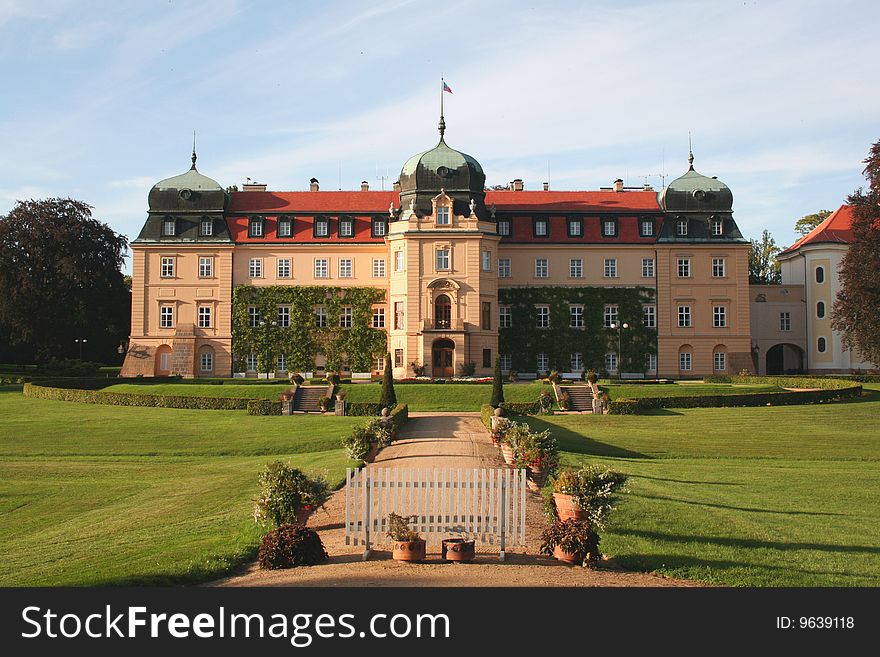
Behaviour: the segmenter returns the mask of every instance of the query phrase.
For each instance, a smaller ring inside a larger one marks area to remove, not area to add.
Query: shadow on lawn
[[[771,549],[783,551],[798,550],[812,550],[833,553],[855,553],[880,554],[880,547],[876,546],[842,545],[815,543],[807,543],[768,541],[753,539],[722,537],[692,536],[640,530],[615,529],[614,533],[623,536],[631,536],[659,542],[690,544],[696,543],[708,545],[756,549]]]
[[[632,496],[650,499],[668,501],[711,508],[724,509],[739,511],[785,515],[833,516],[844,516],[848,514],[829,512],[819,512],[795,510],[774,510],[762,508],[742,507],[704,502],[699,502],[671,497],[656,495],[649,495],[641,493],[637,493]]]
[[[622,458],[641,459],[651,459],[655,457],[598,441],[559,425],[550,423],[535,416],[531,416],[525,419],[533,429],[540,432],[548,428],[558,442],[561,451],[570,453]]]
[[[734,482],[702,481],[696,480],[685,480],[650,476],[642,474],[632,475],[632,479],[643,479],[655,481],[659,481],[677,483],[703,485],[734,486],[741,486],[745,484]]]

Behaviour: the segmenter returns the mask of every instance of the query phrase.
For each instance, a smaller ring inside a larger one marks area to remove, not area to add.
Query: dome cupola
[[[194,149],[192,156],[192,166],[187,172],[161,181],[155,184],[149,193],[148,200],[150,212],[173,213],[191,213],[221,212],[225,209],[227,201],[227,195],[224,189],[214,180],[200,173],[196,168],[196,154]]]
[[[707,214],[732,213],[733,196],[730,188],[716,178],[704,176],[695,171],[693,165],[694,158],[692,151],[689,155],[689,170],[682,176],[674,180],[661,191],[658,197],[658,203],[663,210],[670,213],[700,213]]]

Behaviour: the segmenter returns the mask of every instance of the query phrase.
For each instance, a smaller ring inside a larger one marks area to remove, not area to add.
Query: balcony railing
[[[435,321],[434,319],[425,319],[423,322],[423,330],[428,331],[464,331],[464,322],[460,319],[450,321],[446,320]]]

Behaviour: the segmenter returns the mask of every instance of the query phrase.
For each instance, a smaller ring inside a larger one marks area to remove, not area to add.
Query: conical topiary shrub
[[[380,402],[383,408],[393,409],[397,403],[397,400],[393,385],[393,380],[391,362],[391,353],[386,353],[382,384],[382,390]]]
[[[504,400],[502,374],[501,370],[500,357],[496,357],[495,363],[492,394],[490,404],[496,408],[500,407]]]

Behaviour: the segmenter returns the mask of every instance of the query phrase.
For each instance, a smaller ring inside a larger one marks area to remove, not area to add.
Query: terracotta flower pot
[[[364,458],[363,460],[368,463],[373,463],[378,453],[378,442],[371,442],[370,445],[371,446],[370,451]]]
[[[502,443],[501,448],[502,455],[506,464],[510,465],[514,465],[515,461],[513,449],[509,445]]]
[[[527,469],[527,485],[530,490],[534,491],[538,491],[542,488],[546,481],[547,477],[546,469],[543,468],[537,469],[530,466]]]
[[[296,513],[297,523],[306,526],[309,516],[313,513],[314,509],[310,507],[300,507]]]
[[[442,548],[441,555],[444,560],[452,562],[467,562],[472,561],[475,557],[475,541],[469,541],[459,538],[447,539],[442,541]]]
[[[493,434],[491,437],[493,445],[493,446],[500,447],[502,443],[500,438]]]
[[[558,560],[570,564],[580,564],[583,562],[583,558],[580,554],[565,552],[559,545],[555,545],[553,555]]]
[[[586,520],[587,516],[586,512],[574,502],[571,495],[559,493],[553,493],[553,497],[556,507],[559,520],[564,521],[569,519],[578,520]]]
[[[392,556],[394,560],[412,562],[424,561],[426,554],[426,543],[424,539],[420,539],[413,541],[394,541]]]

